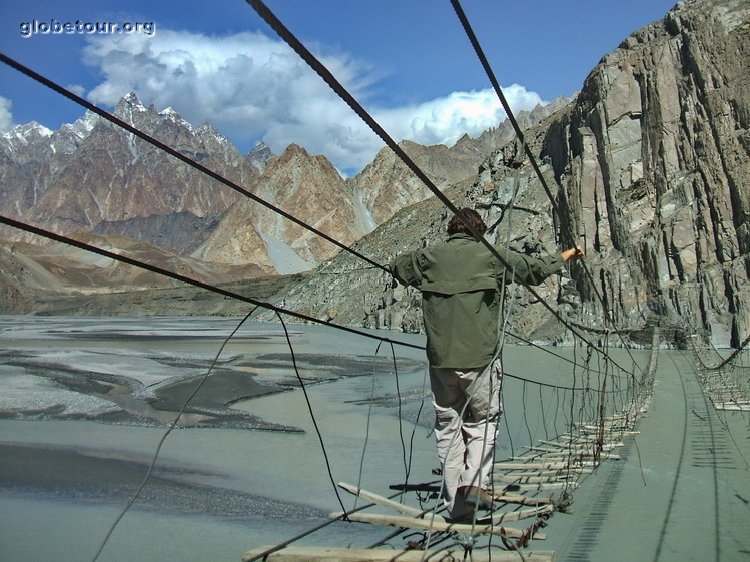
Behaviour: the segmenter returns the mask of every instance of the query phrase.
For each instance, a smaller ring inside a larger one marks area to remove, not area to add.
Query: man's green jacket
[[[460,233],[452,236],[446,242],[398,257],[391,263],[391,270],[401,283],[419,288],[423,294],[423,311],[427,340],[427,355],[431,367],[461,369],[481,368],[491,362],[497,343],[501,285],[504,272],[508,272],[506,282],[523,281],[531,285],[538,285],[547,277],[562,268],[563,257],[549,255],[538,259],[503,248],[496,248],[510,267],[509,271],[483,244],[469,235]]]

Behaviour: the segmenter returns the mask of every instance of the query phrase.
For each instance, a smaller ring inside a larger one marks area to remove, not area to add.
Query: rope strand
[[[156,463],[162,447],[168,436],[175,427],[190,402],[202,387],[214,368],[221,354],[228,343],[240,328],[259,307],[256,306],[244,317],[225,340],[222,344],[209,368],[191,393],[187,398],[182,405],[173,421],[162,436],[157,446],[151,462],[143,479],[139,487],[121,511],[108,530],[92,561],[96,562],[105,548],[115,529],[137,499],[140,495],[151,476],[154,467]]]

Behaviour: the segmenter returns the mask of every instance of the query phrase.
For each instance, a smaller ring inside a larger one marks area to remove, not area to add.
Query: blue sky
[[[340,169],[352,173],[370,161],[382,144],[275,35],[243,0],[160,2],[152,0],[81,0],[74,2],[31,0],[5,0],[0,10],[0,51],[109,110],[127,91],[134,90],[146,105],[154,104],[158,111],[171,106],[193,125],[209,120],[245,153],[259,140],[265,140],[277,154],[292,141],[317,154],[324,154]],[[397,140],[407,138],[424,144],[453,143],[464,133],[476,136],[505,117],[449,1],[267,0],[267,5],[318,56]],[[463,0],[463,7],[515,112],[577,91],[599,59],[639,27],[663,17],[674,4],[674,0],[601,0],[504,2],[497,0]],[[35,120],[53,130],[82,116],[83,109],[4,65],[0,69],[0,129]],[[39,33],[23,38],[21,26],[35,21],[50,24],[111,22],[153,24],[153,28],[127,33]]]

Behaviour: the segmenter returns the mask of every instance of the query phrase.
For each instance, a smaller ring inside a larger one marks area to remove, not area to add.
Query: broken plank
[[[374,493],[343,482],[339,482],[338,486],[350,493],[382,507],[386,507],[408,516],[415,517],[422,517],[426,512],[414,507],[405,505]],[[435,515],[436,520],[444,521],[443,516]]]

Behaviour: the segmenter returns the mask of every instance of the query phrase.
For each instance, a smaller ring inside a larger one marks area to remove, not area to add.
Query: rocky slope
[[[571,321],[591,329],[635,332],[651,322],[676,322],[699,333],[708,331],[718,345],[737,344],[750,329],[748,311],[748,230],[750,158],[750,5],[741,0],[696,0],[679,3],[665,18],[633,34],[593,70],[575,100],[526,132],[528,142],[554,195],[550,203],[527,162],[518,170],[506,167],[506,155],[501,148],[482,164],[478,175],[447,192],[457,205],[467,204],[482,209],[490,225],[503,216],[497,235],[500,241],[511,239],[529,252],[582,242],[587,250],[586,267],[576,267],[544,285],[540,293]],[[420,329],[419,295],[393,287],[385,274],[366,270],[350,256],[342,254],[319,269],[317,273],[277,296],[286,306],[343,322],[411,330]],[[356,245],[360,251],[384,264],[396,254],[441,240],[449,216],[432,198],[402,211]],[[558,339],[564,336],[549,313],[522,291],[514,313],[514,329],[525,336]],[[504,213],[515,194],[515,211]],[[614,322],[603,323],[605,308]]]
[[[16,313],[80,313],[103,314],[113,311],[110,302],[121,303],[120,314],[143,314],[165,313],[156,306],[135,308],[133,304],[143,300],[154,302],[161,296],[166,296],[167,301],[179,300],[186,313],[190,313],[191,302],[174,294],[164,295],[150,291],[148,299],[142,299],[146,287],[163,291],[174,288],[177,293],[184,292],[186,286],[174,280],[60,243],[34,244],[23,242],[0,242],[0,311]],[[157,264],[161,267],[206,283],[225,284],[244,279],[269,276],[274,270],[253,265],[241,266],[210,264],[178,254],[161,247],[119,236],[102,237],[78,233],[76,239],[116,253],[123,252],[137,260]],[[97,301],[98,295],[101,299],[96,308],[87,308],[89,301]],[[115,295],[131,295],[130,299]],[[194,314],[201,313],[195,308]]]
[[[401,209],[426,199],[431,193],[389,148],[384,148],[377,154],[375,160],[347,182],[356,202],[362,204],[366,218],[362,223],[371,225],[371,229],[383,223]],[[437,145],[428,147],[404,140],[400,145],[409,156],[428,176],[438,188],[445,189],[476,174],[477,168],[497,147],[505,145],[515,138],[515,133],[510,122],[506,120],[474,139],[465,135],[452,146]],[[530,112],[522,111],[516,117],[520,125],[525,128],[539,122],[568,103],[570,99],[562,97],[544,106],[538,106]],[[509,152],[514,147],[508,147]]]
[[[203,260],[236,263],[241,261],[274,267],[279,273],[286,274],[310,269],[320,261],[337,253],[339,248],[312,234],[306,229],[271,211],[259,203],[244,199],[233,206],[198,253]],[[290,145],[280,157],[272,161],[254,187],[254,194],[347,245],[365,233],[357,224],[352,203],[342,178],[328,160],[321,156],[311,156],[299,146]]]

